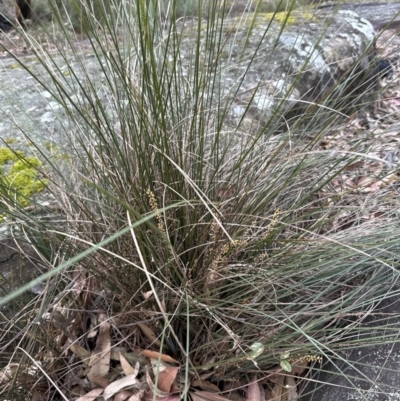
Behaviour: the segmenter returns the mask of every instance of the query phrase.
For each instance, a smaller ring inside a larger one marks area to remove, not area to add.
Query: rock
[[[324,10],[320,10],[310,13],[296,10],[290,13],[278,13],[271,22],[271,14],[249,15],[226,20],[220,43],[224,44],[222,49],[215,48],[213,56],[208,58],[211,50],[206,48],[208,42],[204,33],[204,44],[200,52],[204,57],[203,61],[213,77],[214,69],[221,70],[221,79],[219,84],[220,96],[228,102],[230,116],[238,121],[244,116],[266,123],[274,113],[290,118],[299,114],[311,106],[316,110],[314,103],[323,103],[342,111],[347,112],[366,98],[364,94],[372,94],[378,87],[378,69],[375,50],[375,33],[371,24],[352,11],[345,10],[334,13]],[[193,28],[189,26],[184,31],[182,43],[182,63],[190,79],[192,66],[189,61],[194,55],[197,26]],[[215,65],[218,57],[221,65]]]
[[[400,349],[400,344],[398,340],[398,332],[400,324],[399,314],[400,300],[398,295],[390,299],[383,300],[375,310],[368,317],[368,312],[364,312],[367,317],[362,323],[358,335],[354,334],[350,341],[350,345],[344,346],[344,352],[337,351],[336,356],[332,355],[332,362],[326,362],[321,368],[320,372],[316,369],[309,382],[303,390],[299,400],[303,401],[391,401],[400,400],[400,361],[399,357]],[[356,336],[360,339],[367,337],[375,344],[369,346],[359,347],[357,343]]]
[[[397,0],[395,1],[390,1],[386,2],[382,1],[364,2],[356,2],[348,1],[344,2],[338,1],[328,4],[321,5],[317,8],[327,10],[331,12],[335,12],[339,9],[344,10],[350,10],[356,12],[357,14],[370,21],[376,31],[383,29],[395,29],[399,28],[400,18],[400,2]]]

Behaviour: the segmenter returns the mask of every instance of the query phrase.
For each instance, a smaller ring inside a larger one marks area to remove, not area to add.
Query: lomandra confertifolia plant
[[[53,7],[54,24],[60,38],[50,47],[36,41],[30,31],[20,32],[45,70],[40,74],[33,72],[23,57],[13,56],[52,96],[68,118],[61,127],[67,145],[57,144],[58,158],[42,150],[59,212],[57,219],[46,219],[30,214],[10,196],[3,195],[10,215],[48,265],[49,292],[43,294],[40,308],[32,310],[27,329],[11,343],[10,364],[2,383],[4,395],[31,391],[42,399],[70,399],[85,395],[107,399],[219,399],[251,399],[295,399],[311,365],[318,370],[321,359],[344,358],[342,352],[360,345],[394,341],[397,332],[377,326],[375,337],[359,338],[359,320],[379,300],[397,295],[399,228],[395,218],[397,205],[388,188],[368,195],[336,185],[345,169],[367,158],[367,150],[360,145],[375,134],[354,141],[346,152],[325,151],[317,144],[343,122],[325,107],[310,107],[297,116],[295,127],[283,127],[278,110],[266,120],[257,120],[245,104],[243,119],[231,119],[232,99],[223,92],[225,71],[244,64],[250,67],[263,41],[249,52],[238,32],[250,33],[258,19],[257,4],[249,2],[235,15],[235,2],[211,1],[197,3],[196,14],[180,19],[176,1],[135,0],[73,1],[85,38],[75,36],[59,9]],[[282,35],[294,5],[282,17]],[[263,36],[268,35],[269,24],[266,18]],[[343,210],[348,219],[342,224]],[[23,318],[18,316],[6,327]]]

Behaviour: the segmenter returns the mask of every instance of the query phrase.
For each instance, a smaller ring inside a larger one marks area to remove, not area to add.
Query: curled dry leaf
[[[169,363],[179,364],[179,362],[173,358],[168,355],[162,354],[158,353],[160,352],[150,350],[146,350],[134,349],[135,352],[148,358],[159,360]]]
[[[247,388],[247,395],[246,400],[249,401],[261,401],[261,393],[260,386],[256,378],[254,378]]]
[[[88,340],[89,339],[94,338],[97,336],[98,332],[98,330],[94,329],[92,331],[91,329],[87,335]]]
[[[148,370],[146,370],[146,381],[150,389],[150,391],[146,393],[146,399],[149,399],[150,395],[154,398],[154,393],[156,397],[158,399],[163,399],[169,396],[170,392],[163,391],[157,388],[156,387],[150,375]]]
[[[133,368],[121,352],[120,354],[120,360],[121,366],[126,376],[131,375],[136,375],[137,376],[139,369],[139,362],[136,362],[135,368]]]
[[[122,390],[132,387],[135,387],[137,384],[136,375],[130,375],[115,381],[106,387],[104,390],[103,396],[105,401],[106,401]]]
[[[97,388],[90,391],[90,392],[79,398],[75,401],[93,401],[103,393],[103,388]]]
[[[171,392],[172,390],[172,385],[174,382],[177,374],[180,368],[176,367],[166,366],[165,370],[159,373],[158,376],[157,386],[159,390],[166,392]]]

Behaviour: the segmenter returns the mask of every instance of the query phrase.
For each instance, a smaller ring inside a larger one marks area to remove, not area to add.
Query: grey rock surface
[[[366,93],[373,93],[377,88],[377,76],[375,46],[375,33],[371,23],[349,10],[334,12],[322,10],[316,12],[295,11],[289,14],[283,13],[271,21],[269,16],[260,15],[255,18],[250,15],[241,18],[227,19],[221,42],[225,44],[223,50],[217,49],[213,63],[218,58],[221,64],[220,96],[229,103],[232,117],[240,120],[246,114],[252,119],[257,118],[266,123],[274,113],[286,116],[289,112],[295,116],[311,105],[321,102],[346,111],[363,99]],[[191,66],[189,62],[193,55],[196,29],[189,26],[183,34],[182,47],[182,63],[187,70],[187,77],[191,76]],[[346,98],[344,104],[335,101]],[[204,47],[208,44],[204,34]],[[335,103],[327,103],[327,98],[331,99]],[[207,54],[207,51],[200,50],[200,54]],[[206,68],[220,68],[210,65]],[[258,55],[254,58],[250,58],[254,54]]]
[[[319,6],[320,9],[328,10],[331,12],[335,12],[340,9],[343,10],[350,10],[357,13],[357,14],[371,22],[375,29],[380,29],[394,21],[400,21],[400,3],[397,1],[384,1],[362,2],[355,2],[348,1],[344,2],[332,2]]]
[[[312,381],[303,391],[302,401],[400,401],[400,342],[379,344],[379,339],[376,345],[365,347],[358,347],[355,341],[354,348],[342,353],[338,353],[339,357],[332,356],[332,361],[324,363],[320,371],[316,371],[312,376]],[[365,319],[360,329],[360,337],[376,338],[385,333],[391,332],[400,336],[400,321],[399,316],[400,300],[398,296],[390,299],[383,300],[371,314]]]
[[[0,59],[0,148],[10,148],[15,151],[21,151],[27,156],[33,156],[44,162],[46,158],[56,165],[58,157],[70,154],[71,138],[76,127],[71,124],[64,108],[54,98],[51,92],[57,93],[44,67],[34,55],[27,55],[20,58],[22,65],[11,58]],[[78,59],[71,57],[68,61],[59,55],[54,55],[54,65],[49,64],[49,68],[57,68],[57,73],[66,77],[66,91],[70,96],[69,100],[77,103],[78,107],[83,107],[78,82],[84,83],[88,76],[95,76],[99,86],[104,75],[96,58],[88,54],[81,54],[85,62],[85,71],[78,66]],[[57,207],[58,203],[50,191],[46,190],[32,195],[31,206]],[[9,237],[12,225],[6,220],[0,222],[0,239]],[[47,87],[40,85],[31,74],[38,75]],[[12,163],[9,162],[2,166],[6,174]]]

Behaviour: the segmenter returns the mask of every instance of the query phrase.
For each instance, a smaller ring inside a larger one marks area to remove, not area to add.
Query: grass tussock
[[[48,166],[49,190],[57,201],[56,215],[48,216],[48,208],[36,205],[43,212],[32,215],[6,191],[1,198],[12,220],[36,250],[49,271],[39,279],[47,279],[47,290],[39,295],[27,318],[23,313],[7,318],[1,344],[9,362],[0,379],[2,393],[11,398],[32,393],[41,399],[70,399],[88,394],[116,400],[122,390],[132,390],[131,399],[216,399],[243,397],[243,390],[263,392],[267,400],[296,398],[310,366],[356,346],[394,340],[397,331],[378,326],[376,338],[360,338],[358,325],[365,312],[381,299],[397,295],[399,231],[391,185],[366,197],[361,187],[349,189],[341,182],[342,172],[369,158],[364,137],[353,142],[348,149],[323,151],[317,144],[339,124],[336,119],[311,130],[309,116],[303,116],[310,129],[277,133],[273,120],[251,126],[233,126],[228,117],[228,106],[219,91],[218,55],[225,51],[222,27],[229,13],[214,1],[197,11],[209,17],[201,23],[191,21],[197,34],[188,71],[181,59],[180,44],[184,37],[184,24],[177,18],[175,1],[169,2],[166,10],[156,1],[136,1],[100,2],[74,2],[76,7],[85,9],[80,22],[90,51],[80,48],[57,8],[52,11],[65,43],[56,42],[57,54],[33,40],[29,30],[23,35],[44,69],[43,75],[32,75],[48,91],[69,117],[64,126],[65,145],[56,145],[66,157],[56,157],[38,145],[36,150]],[[207,68],[206,58],[216,54],[212,68]],[[0,301],[5,303],[19,292]]]

